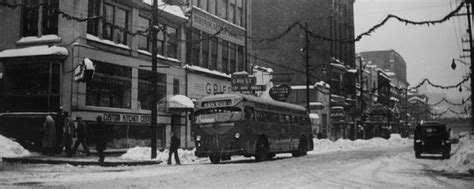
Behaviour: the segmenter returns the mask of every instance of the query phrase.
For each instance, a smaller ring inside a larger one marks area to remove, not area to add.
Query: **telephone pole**
[[[310,43],[308,31],[308,24],[306,21],[305,26],[305,38],[306,44],[305,43],[305,48],[306,72],[306,106],[308,114],[310,113],[310,91],[309,87],[310,83],[309,66],[309,45]]]
[[[156,44],[157,38],[157,34],[158,30],[154,27],[159,25],[158,24],[158,4],[157,0],[153,0],[152,15],[152,23],[150,27],[150,29],[152,37],[152,69],[151,67],[152,75],[152,96],[151,119],[151,159],[153,159],[157,157],[157,42]]]
[[[474,0],[467,0],[466,3],[467,12],[468,24],[469,43],[470,57],[471,64],[473,63],[474,61],[473,62],[474,57],[473,56],[474,50],[472,44],[472,36],[471,17],[471,12],[470,7],[473,1]],[[470,67],[470,72],[471,82],[470,87],[471,85],[471,96],[473,93],[474,84],[473,81],[473,66],[471,65]],[[474,120],[472,114],[472,107],[474,104],[474,100],[472,97],[471,100],[471,131],[474,131]]]

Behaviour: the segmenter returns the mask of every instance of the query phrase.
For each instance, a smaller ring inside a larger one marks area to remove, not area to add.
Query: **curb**
[[[154,165],[160,164],[163,162],[161,161],[110,161],[106,161],[102,163],[100,163],[97,161],[72,160],[70,160],[50,159],[34,158],[12,158],[4,157],[2,158],[3,162],[16,163],[37,164],[69,164],[75,166],[83,165],[87,166],[94,165],[106,167],[125,166],[133,166]]]

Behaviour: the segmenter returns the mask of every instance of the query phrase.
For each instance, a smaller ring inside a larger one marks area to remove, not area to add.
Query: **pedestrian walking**
[[[180,147],[180,140],[173,131],[171,134],[172,135],[171,140],[169,152],[169,155],[167,163],[169,166],[171,163],[171,158],[174,153],[175,162],[179,165],[180,163],[178,152],[178,148]]]
[[[96,134],[97,138],[96,143],[97,141],[96,148],[99,158],[99,163],[103,163],[105,158],[104,152],[106,148],[107,136],[107,130],[105,125],[102,120],[102,118],[101,116],[97,116],[96,121],[97,119],[97,127]]]
[[[60,107],[55,117],[56,129],[56,141],[55,152],[56,154],[60,154],[61,153],[63,148],[62,143],[63,136],[64,118],[63,111],[62,107]]]
[[[53,120],[52,116],[48,115],[45,120],[42,130],[43,135],[42,142],[43,151],[45,155],[54,155],[56,147],[56,128],[54,118]]]
[[[81,145],[82,143],[82,147],[86,155],[89,156],[90,154],[90,152],[87,145],[87,138],[86,140],[87,133],[86,126],[81,117],[77,117],[76,120],[76,127],[77,125],[76,131],[76,135],[77,139],[74,144],[72,151],[73,154],[75,154],[80,144]]]
[[[68,112],[65,112],[64,114],[65,118],[64,123],[63,143],[65,150],[67,156],[70,157],[72,156],[72,145],[74,133],[75,132],[74,123],[70,116],[69,116]]]

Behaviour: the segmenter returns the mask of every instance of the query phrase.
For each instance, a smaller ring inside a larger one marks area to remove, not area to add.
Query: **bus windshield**
[[[214,108],[199,110],[195,113],[196,122],[197,124],[202,123],[212,123],[219,122],[236,121],[241,120],[243,114],[241,109],[237,107],[221,107],[217,108]]]

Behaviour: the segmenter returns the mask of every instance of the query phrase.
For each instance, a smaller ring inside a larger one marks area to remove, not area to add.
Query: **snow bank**
[[[469,136],[465,136],[460,138],[459,142],[455,147],[453,144],[453,148],[451,152],[452,155],[450,159],[445,162],[440,166],[436,167],[435,170],[442,171],[460,173],[468,173],[469,169],[474,169],[474,138],[473,138]]]
[[[397,147],[408,146],[413,144],[413,140],[409,139],[402,138],[399,134],[391,134],[391,137],[388,139],[378,138],[374,138],[367,140],[362,140],[360,139],[353,141],[346,139],[340,139],[336,141],[332,141],[328,139],[313,139],[314,145],[314,150],[308,153],[312,154],[332,152],[343,151],[353,150],[366,148],[385,147]]]
[[[149,147],[133,147],[135,148],[128,149],[126,153],[119,157],[120,159],[131,160],[150,160],[151,156],[151,148]],[[178,152],[181,163],[185,164],[188,163],[194,162],[197,158],[198,157],[194,156],[194,150],[186,150],[178,149]],[[152,160],[161,161],[165,163],[166,163],[168,159],[168,155],[169,151],[167,149],[163,151],[157,151],[157,157]],[[174,157],[172,157],[173,161],[172,161],[174,164]]]
[[[20,144],[9,139],[1,135],[0,136],[0,157],[15,157],[28,156],[32,154],[27,150],[23,148]],[[1,162],[1,158],[0,160]]]

